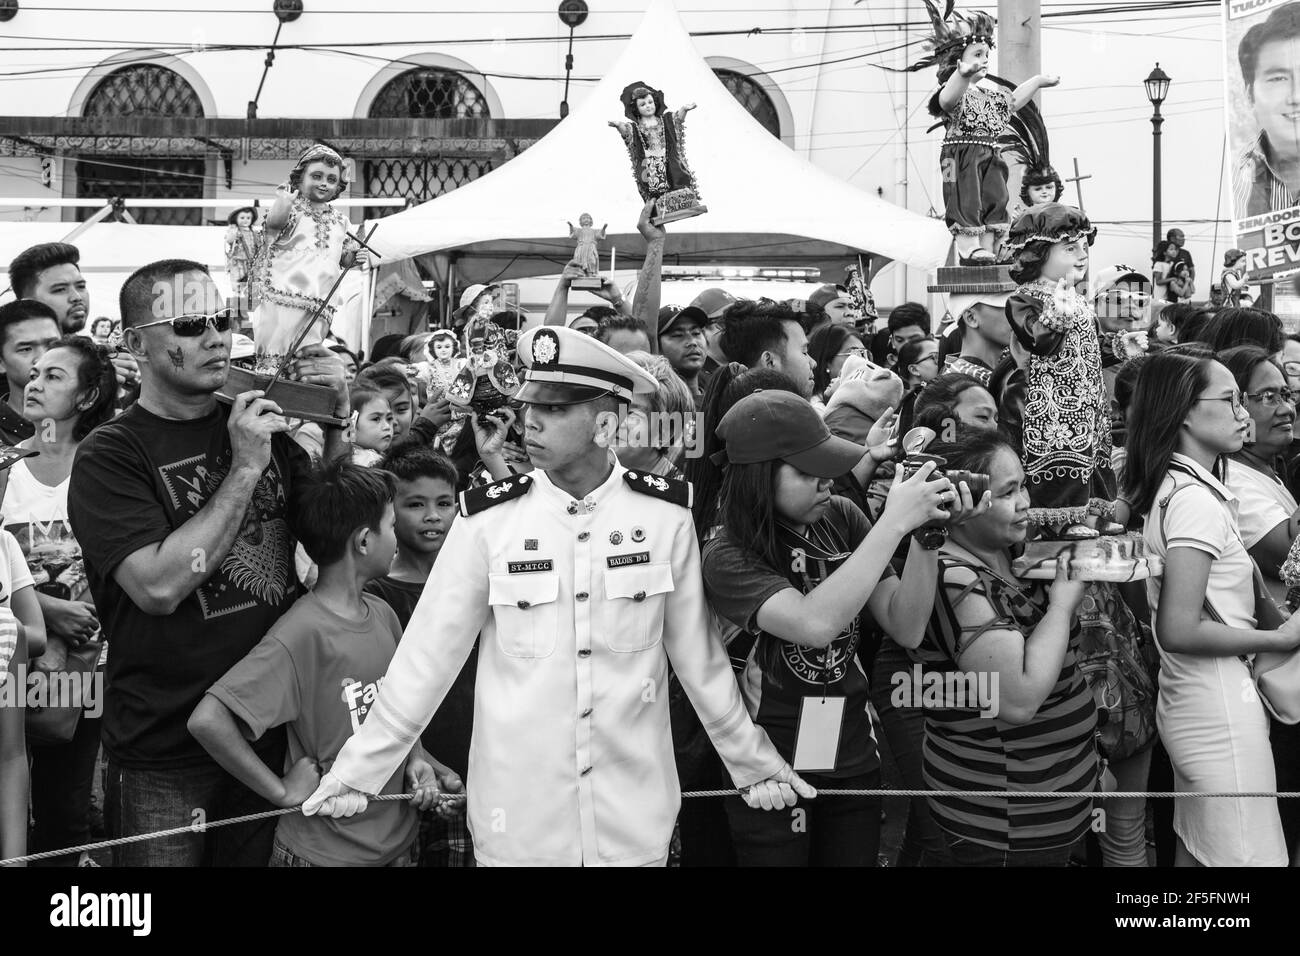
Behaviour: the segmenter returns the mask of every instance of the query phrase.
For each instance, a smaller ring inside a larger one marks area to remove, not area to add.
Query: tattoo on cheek
[[[180,370],[184,370],[184,363],[183,352],[181,348],[177,347],[176,349],[168,349],[167,353],[175,369]]]

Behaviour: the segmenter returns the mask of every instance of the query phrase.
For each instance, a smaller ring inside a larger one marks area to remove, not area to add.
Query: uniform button
[[[531,606],[529,602],[525,600],[521,600],[517,602],[517,606],[521,609],[527,609]]]
[[[633,599],[638,602],[643,601],[647,594],[643,591],[639,591],[634,594]]]
[[[590,765],[581,771],[581,776],[585,776],[589,774],[593,768]]]
[[[578,539],[580,542],[584,542],[588,540],[590,536],[589,532],[584,531],[578,535]]]
[[[586,658],[591,656],[591,650],[587,648],[578,650],[578,656],[581,658]]]
[[[578,512],[578,506],[576,502],[570,502],[567,508],[568,513],[571,515],[576,515]]]
[[[593,712],[592,708],[588,708],[580,715],[582,719],[590,717]]]
[[[589,596],[587,592],[578,592],[575,596],[578,601],[586,601]]]

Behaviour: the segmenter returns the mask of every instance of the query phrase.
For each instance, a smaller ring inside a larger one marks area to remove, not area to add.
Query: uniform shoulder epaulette
[[[459,495],[460,514],[466,517],[482,512],[495,505],[520,497],[528,492],[533,484],[532,478],[526,474],[511,476],[484,486],[468,489]]]
[[[688,508],[693,504],[693,490],[689,481],[663,477],[643,472],[628,470],[623,476],[623,480],[633,491]]]

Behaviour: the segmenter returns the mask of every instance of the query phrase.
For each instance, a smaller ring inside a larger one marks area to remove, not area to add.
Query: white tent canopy
[[[667,263],[722,262],[729,264],[816,266],[831,271],[863,253],[929,270],[943,263],[951,238],[943,224],[884,201],[821,170],[776,139],[736,102],[698,53],[669,0],[655,0],[623,54],[579,107],[538,143],[504,166],[441,197],[381,220],[372,244],[387,257],[404,258],[441,252],[455,262],[457,280],[471,282],[559,272],[574,252],[565,224],[590,211],[597,225],[611,223],[602,256],[612,247],[640,253],[644,245],[634,228],[641,206],[629,159],[620,135],[606,123],[622,116],[622,88],[638,80],[663,90],[670,111],[692,101],[698,105],[686,120],[685,151],[709,213],[670,224]],[[446,258],[434,270],[445,280]]]

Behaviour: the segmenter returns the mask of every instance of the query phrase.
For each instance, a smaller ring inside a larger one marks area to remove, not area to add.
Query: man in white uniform
[[[469,824],[480,865],[651,865],[664,863],[680,799],[669,724],[668,667],[670,662],[737,785],[751,806],[777,810],[814,794],[749,719],[727,657],[707,612],[689,503],[690,485],[620,467],[609,450],[634,393],[651,393],[657,383],[637,365],[595,339],[564,327],[544,326],[523,334],[517,348],[528,375],[518,398],[527,405],[525,441],[536,470],[461,494],[461,518],[454,523],[383,683],[377,704],[302,810],[342,817],[361,811],[403,760],[434,713],[481,632],[467,789]]]

